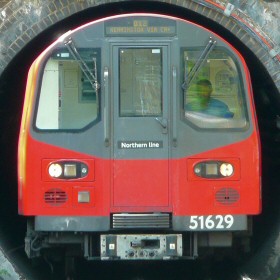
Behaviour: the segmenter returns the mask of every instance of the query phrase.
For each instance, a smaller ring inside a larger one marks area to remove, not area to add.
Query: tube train
[[[249,71],[241,54],[224,39],[204,27],[182,19],[157,14],[135,13],[105,18],[88,23],[64,34],[39,55],[32,65],[28,75],[19,141],[18,164],[18,202],[19,214],[27,217],[27,231],[25,239],[25,251],[30,258],[59,251],[68,256],[81,257],[90,260],[151,260],[194,259],[212,251],[216,248],[233,249],[243,244],[245,251],[252,232],[252,217],[261,213],[261,189],[260,144]]]

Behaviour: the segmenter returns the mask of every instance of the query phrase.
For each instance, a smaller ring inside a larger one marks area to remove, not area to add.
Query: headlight
[[[201,162],[196,164],[194,167],[194,173],[198,176],[204,178],[213,178],[211,179],[229,177],[233,175],[234,173],[234,168],[232,164],[230,163],[219,161],[204,161],[206,162]]]
[[[54,178],[63,179],[77,179],[86,177],[88,175],[89,169],[87,165],[81,162],[77,161],[58,161],[50,164],[48,168],[48,172],[50,177]]]
[[[57,178],[61,176],[62,174],[62,172],[63,170],[61,165],[57,163],[54,163],[50,165],[48,171],[49,171],[49,175],[54,178]]]
[[[234,171],[233,166],[229,163],[224,163],[220,165],[220,172],[224,177],[228,177],[232,175]]]

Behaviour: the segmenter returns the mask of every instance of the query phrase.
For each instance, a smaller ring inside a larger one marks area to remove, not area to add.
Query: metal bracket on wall
[[[235,7],[233,4],[229,3],[228,3],[226,7],[225,6],[224,14],[229,17],[233,11]]]

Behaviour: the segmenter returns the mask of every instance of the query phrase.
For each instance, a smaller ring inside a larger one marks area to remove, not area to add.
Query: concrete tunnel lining
[[[9,63],[24,46],[44,30],[56,23],[72,15],[87,9],[110,3],[118,3],[121,5],[132,1],[120,0],[115,0],[111,1],[105,0],[98,0],[68,1],[64,0],[56,1],[45,1],[41,0],[33,1],[21,0],[23,1],[10,1],[0,10],[0,18],[2,22],[0,26],[0,76]],[[210,19],[226,28],[230,32],[236,36],[242,42],[258,57],[272,78],[279,92],[280,90],[280,73],[279,69],[280,61],[280,46],[263,31],[262,27],[237,6],[241,6],[238,1],[204,0],[160,0],[155,2],[170,4],[190,10]],[[258,5],[255,2],[254,6]]]
[[[86,0],[82,1],[68,0],[49,1],[39,0],[36,1],[18,0],[16,1],[3,1],[0,5],[0,76],[21,50],[33,39],[46,29],[63,20],[70,16],[91,8],[98,7],[107,4],[115,4],[119,3],[120,6],[133,1],[119,0]],[[227,1],[216,0],[212,1],[192,0],[159,0],[153,2],[159,2],[165,4],[170,4],[180,8],[192,11],[202,16],[212,20],[225,28],[247,46],[255,55],[260,61],[269,74],[273,81],[275,86],[280,94],[280,38],[273,34],[273,40],[268,34],[268,30],[263,31],[263,27],[260,27],[259,22],[248,15],[249,12],[248,7],[238,1],[230,1],[231,6]],[[21,279],[20,273],[16,272],[14,263],[13,265],[2,250],[4,260],[7,265],[8,275],[0,275],[4,279]],[[280,2],[277,3],[278,7],[280,8]]]

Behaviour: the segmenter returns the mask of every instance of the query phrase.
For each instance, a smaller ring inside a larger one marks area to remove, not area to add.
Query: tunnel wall
[[[258,58],[268,72],[280,94],[280,34],[279,30],[280,22],[280,1],[272,1],[252,0],[248,1],[236,0],[229,1],[215,0],[158,0],[149,2],[159,2],[176,6],[186,11],[190,10],[215,22],[224,27],[246,45]],[[20,51],[32,40],[40,33],[68,17],[90,8],[99,7],[106,5],[115,4],[124,5],[128,2],[133,1],[117,0],[14,0],[8,1],[4,0],[0,0],[0,76]],[[5,265],[4,270],[0,267],[0,279],[20,279],[21,277],[12,267],[12,265],[1,249],[1,239],[0,242],[0,261],[4,259]],[[278,258],[278,250],[272,253],[271,262]]]
[[[279,11],[280,5],[280,1],[270,1],[254,0],[248,1],[234,0],[230,1],[212,0],[163,0],[159,1],[155,1],[174,5],[189,10],[193,11],[212,20],[226,28],[237,37],[258,57],[269,73],[280,93],[280,37],[279,33],[280,19]],[[3,0],[0,5],[0,75],[11,61],[21,49],[40,33],[56,23],[70,16],[86,9],[112,3],[118,3],[121,5],[132,1],[116,0],[18,0],[7,1]]]

